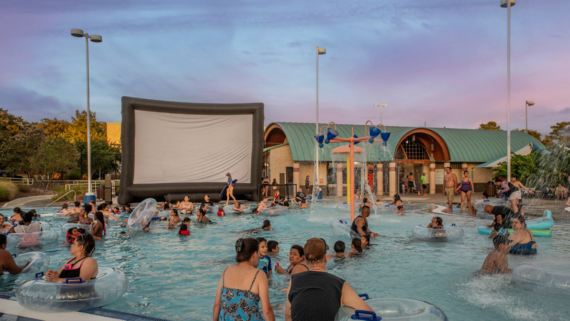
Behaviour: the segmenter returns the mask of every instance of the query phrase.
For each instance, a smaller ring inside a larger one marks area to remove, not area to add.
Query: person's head
[[[563,187],[561,183],[560,184],[559,182],[558,187],[562,188]]]
[[[445,167],[444,170],[446,174],[452,173],[451,172],[451,167]]]
[[[272,203],[271,203],[270,207],[275,207],[276,205],[276,203],[274,202]]]
[[[351,244],[352,248],[358,252],[363,252],[362,245],[361,239],[357,238],[353,238]]]
[[[5,220],[5,218],[3,214],[0,214],[0,228],[2,228],[4,224]]]
[[[484,211],[489,214],[492,214],[492,212],[494,208],[495,207],[491,205],[487,205],[485,206],[484,207]]]
[[[206,194],[204,197],[204,200],[207,202],[211,201],[210,200],[209,195]]]
[[[25,224],[31,223],[34,217],[34,216],[33,212],[28,212],[23,215],[23,220]]]
[[[367,198],[363,198],[363,203],[367,203],[368,201],[368,199]]]
[[[306,243],[304,247],[305,258],[310,265],[315,265],[326,264],[326,243],[320,238],[310,238]]]
[[[75,227],[71,227],[73,228],[68,229],[67,233],[71,235],[76,236],[78,235],[78,229]]]
[[[62,205],[62,209],[68,209],[68,205],[69,204],[65,203]]]
[[[81,203],[79,201],[75,201],[74,204],[75,207],[78,208],[80,207]]]
[[[468,177],[469,176],[469,172],[467,170],[463,172],[464,176],[464,177]]]
[[[485,190],[482,194],[483,199],[488,199],[488,195],[486,191]]]
[[[180,227],[179,233],[180,235],[182,231],[186,231],[188,230],[188,226],[185,224],[181,224]]]
[[[88,203],[95,207],[96,203],[94,200],[92,200]]]
[[[269,252],[274,253],[279,253],[279,247],[278,242],[274,240],[269,240],[267,244],[268,250]]]
[[[296,265],[303,261],[304,259],[304,248],[299,245],[293,245],[290,250],[289,255],[289,260],[292,265]]]
[[[393,198],[394,200],[394,202],[399,201],[401,201],[401,199],[399,195],[400,194],[395,194]]]
[[[107,211],[108,210],[108,206],[110,206],[106,203],[102,203],[101,206],[101,207],[103,211]]]
[[[424,172],[421,174],[424,176],[427,174]]]
[[[362,207],[362,217],[366,218],[367,217],[370,215],[370,207],[365,205],[365,206]]]
[[[369,235],[365,235],[361,237],[361,246],[363,246],[364,247],[369,245],[370,243],[370,237]]]
[[[231,176],[231,175],[228,171],[228,173],[226,173],[226,175],[229,179]]]
[[[13,213],[16,214],[20,215],[24,213],[23,212],[21,209],[22,208],[16,207],[13,209]]]
[[[515,176],[511,176],[511,182],[513,183],[517,181],[517,177]]]
[[[191,221],[189,217],[185,217],[187,218],[184,218],[183,222],[182,222],[183,224],[181,225],[187,225],[189,226]]]
[[[205,216],[205,212],[203,208],[199,208],[201,209],[198,209],[197,214],[197,216],[201,218],[204,214]]]
[[[274,177],[273,182],[276,183],[276,179]]]
[[[0,234],[0,249],[6,249],[7,243],[7,239],[6,235],[2,234]]]
[[[178,214],[178,210],[176,209],[171,209],[171,216],[176,216],[177,218]]]
[[[258,237],[257,240],[259,243],[259,256],[262,257],[267,254],[268,248],[267,241],[266,239],[262,237]]]
[[[271,226],[270,220],[264,220],[262,227],[262,229],[268,228],[272,227]]]
[[[224,210],[223,206],[219,206],[218,211],[223,211]]]
[[[104,217],[102,212],[101,211],[97,211],[95,214],[95,219],[101,223],[105,224],[104,223]]]
[[[287,207],[290,206],[289,202],[286,198],[283,203],[283,205]]]
[[[184,197],[184,202],[189,202],[189,197],[187,196]]]
[[[515,216],[511,219],[511,223],[513,230],[518,230],[522,229],[526,227],[525,218],[525,217],[521,215],[516,215],[518,216]]]
[[[90,213],[92,210],[92,205],[90,204],[85,204],[84,207],[84,209],[86,213]]]
[[[260,245],[258,240],[254,238],[241,238],[236,241],[235,246],[236,252],[236,262],[240,263],[249,261],[252,266],[257,266],[259,258],[259,249]]]
[[[339,240],[340,241],[336,241],[334,245],[334,251],[337,253],[344,253],[345,251],[345,243],[343,241]]]
[[[436,221],[437,225],[442,227],[443,226],[443,222],[441,217],[436,217]]]
[[[70,253],[77,257],[81,255],[87,256],[91,256],[95,249],[95,240],[91,234],[85,234],[83,235],[79,235],[71,246]]]
[[[309,179],[309,175],[308,176],[307,174],[306,179]]]
[[[238,201],[235,202],[235,207],[239,208],[240,206],[241,208],[241,203]]]
[[[493,238],[493,242],[494,248],[500,252],[505,253],[505,254],[509,251],[510,247],[508,237],[504,235],[498,235]]]

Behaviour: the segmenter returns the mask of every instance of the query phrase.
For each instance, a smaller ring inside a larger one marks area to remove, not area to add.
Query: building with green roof
[[[449,165],[460,180],[464,171],[469,171],[469,175],[473,180],[476,191],[482,191],[493,174],[492,168],[475,167],[507,155],[507,131],[447,128],[410,127],[389,126],[381,131],[389,132],[390,136],[386,144],[362,142],[357,145],[365,150],[365,166],[360,160],[360,170],[354,174],[357,181],[364,175],[374,193],[380,195],[397,193],[410,172],[414,175],[416,190],[421,189],[421,177],[424,172],[427,185],[426,192],[433,193],[442,191],[443,177],[443,168]],[[324,193],[339,196],[346,195],[346,162],[335,161],[331,155],[332,150],[343,145],[342,143],[325,144],[319,151],[319,177],[315,178],[315,123],[276,122],[268,125],[265,130],[264,175],[281,184],[292,183],[304,187],[308,175],[310,188],[316,180]],[[511,151],[526,151],[525,146],[541,149],[545,148],[539,140],[523,132],[511,131]],[[336,124],[339,137],[350,137],[354,129],[354,135],[360,137],[367,136],[364,125],[356,125]],[[341,171],[343,173],[342,184],[340,178]],[[328,125],[320,124],[319,128]],[[327,133],[325,128],[321,133]]]

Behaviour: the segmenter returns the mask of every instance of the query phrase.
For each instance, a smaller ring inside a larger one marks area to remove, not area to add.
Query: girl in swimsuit
[[[91,228],[92,234],[95,239],[101,242],[103,237],[106,233],[106,228],[103,213],[99,211],[97,211],[94,216],[94,220],[91,224]]]
[[[287,275],[291,276],[300,273],[305,272],[309,270],[308,265],[304,257],[304,250],[302,246],[298,245],[293,245],[290,250],[289,257],[290,266],[285,271],[281,266],[277,266],[275,269],[276,272],[280,274]]]
[[[439,229],[443,228],[442,219],[441,217],[433,217],[430,223],[431,224],[428,224],[427,228],[438,229]]]
[[[81,278],[81,280],[86,281],[93,279],[98,275],[98,266],[97,261],[93,258],[91,256],[95,249],[95,239],[89,234],[84,235],[79,235],[74,243],[71,245],[70,252],[74,257],[66,262],[63,267],[57,271],[51,270],[47,271],[45,279],[51,282],[64,282],[69,278]]]
[[[230,197],[235,201],[233,202],[237,202],[233,194],[234,184],[233,185],[233,180],[230,173],[229,172],[225,175],[228,177],[226,195],[227,193],[227,201],[225,205],[229,205],[229,201]]]
[[[178,212],[176,209],[172,209],[170,214],[169,223],[169,227],[174,227],[175,224],[180,222],[182,221],[178,214]]]
[[[19,274],[28,266],[30,262],[28,262],[23,266],[19,267],[16,263],[11,253],[6,250],[7,243],[7,239],[6,235],[0,235],[0,275],[2,275],[4,271],[6,271],[13,275]]]
[[[464,175],[462,179],[461,186],[457,188],[457,191],[461,191],[461,199],[462,197],[461,204],[460,213],[469,213],[469,209],[471,205],[471,197],[472,193],[474,190],[473,182],[471,178],[468,171],[464,171],[463,174]],[[467,197],[467,203],[464,202]],[[465,211],[464,209],[465,206]]]
[[[360,255],[363,251],[362,246],[361,239],[357,238],[353,238],[352,241],[351,245],[352,249],[348,254],[351,258],[352,257],[356,255]]]

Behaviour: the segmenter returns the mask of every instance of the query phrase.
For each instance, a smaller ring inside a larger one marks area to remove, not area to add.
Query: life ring
[[[483,199],[475,202],[473,205],[476,210],[484,212],[484,208],[486,205],[499,206],[510,206],[510,202],[506,200],[498,199]]]
[[[349,307],[341,307],[335,316],[335,321],[343,321],[362,320],[375,321],[404,320],[413,321],[417,320],[444,321],[449,321],[446,315],[439,307],[427,302],[418,300],[403,298],[380,298],[368,299],[367,293],[359,296],[365,296],[365,301],[374,311],[355,310]]]
[[[7,247],[18,247],[23,248],[28,247],[41,246],[53,243],[57,241],[59,237],[58,233],[54,230],[49,230],[47,231],[36,232],[30,233],[11,233],[7,234]]]
[[[277,206],[275,207],[270,207],[259,211],[259,214],[263,214],[274,215],[279,213],[284,212],[288,210],[287,207],[283,206]]]
[[[130,215],[127,224],[127,228],[132,229],[130,230],[140,231],[148,225],[151,221],[155,214],[157,207],[156,199],[149,198],[146,199],[137,206]]]
[[[70,278],[63,282],[50,282],[45,280],[43,276],[23,283],[18,289],[16,295],[19,304],[26,308],[37,311],[48,312],[54,312],[75,311],[103,306],[112,303],[124,294],[128,287],[128,279],[124,273],[114,268],[104,267],[99,267],[97,276],[94,280],[83,281],[79,278]]]
[[[416,226],[412,229],[412,233],[413,237],[419,239],[427,241],[440,242],[454,241],[462,238],[464,233],[461,227],[453,226],[448,226],[441,229],[434,229],[425,227],[420,225],[421,226]]]
[[[332,221],[331,226],[332,230],[335,235],[343,235],[348,236],[352,238],[360,238],[361,236],[356,232],[352,230],[351,229],[352,221],[348,220],[338,219]]]
[[[565,297],[570,300],[570,287],[567,286],[570,284],[570,265],[567,263],[551,262],[538,262],[531,265],[521,265],[515,268],[512,273],[512,279],[518,287],[528,291],[543,295],[550,295],[558,297]]]
[[[30,262],[28,266],[23,270],[19,273],[34,273],[47,272],[50,262],[50,258],[45,253],[39,252],[27,252],[29,253],[19,254],[20,255],[14,254],[13,255],[16,265],[21,266],[25,265],[28,262]]]

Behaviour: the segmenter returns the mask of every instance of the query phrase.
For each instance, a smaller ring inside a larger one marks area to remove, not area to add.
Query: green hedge
[[[18,187],[13,183],[9,181],[0,181],[0,201],[4,202],[14,200],[18,192]]]
[[[29,185],[23,184],[18,184],[17,187],[20,192],[22,192],[26,193],[30,192],[31,189]]]

